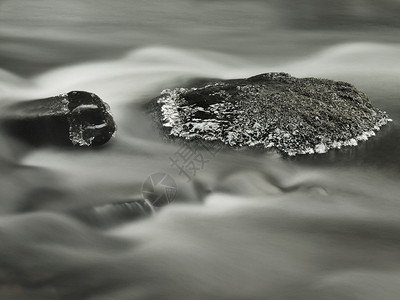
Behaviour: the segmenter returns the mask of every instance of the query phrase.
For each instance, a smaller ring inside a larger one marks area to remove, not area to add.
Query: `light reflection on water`
[[[0,98],[2,102],[45,97],[73,90],[93,91],[110,104],[119,127],[118,134],[110,144],[98,150],[55,148],[32,149],[5,136],[0,136],[0,188],[2,192],[0,227],[0,295],[7,299],[261,299],[268,298],[289,299],[397,299],[399,275],[399,161],[399,85],[400,47],[396,38],[375,28],[361,33],[323,30],[316,33],[296,30],[283,26],[277,10],[268,9],[270,20],[261,21],[267,5],[257,1],[243,2],[175,1],[157,2],[157,9],[146,1],[137,2],[134,12],[130,1],[119,1],[115,5],[101,0],[96,10],[86,2],[57,2],[58,6],[42,0],[33,5],[29,18],[19,2],[0,2],[0,36],[6,43],[0,44]],[[367,93],[375,106],[386,110],[395,121],[375,138],[359,147],[318,156],[287,160],[270,153],[221,152],[189,183],[170,166],[169,158],[179,146],[163,142],[139,106],[159,94],[162,89],[183,84],[191,78],[204,77],[237,78],[269,71],[285,71],[299,77],[314,76],[349,81]],[[166,172],[174,177],[178,185],[177,203],[165,208],[152,218],[105,231],[89,227],[68,216],[67,211],[85,206],[128,200],[140,196],[143,181],[154,172]],[[30,26],[37,30],[32,36],[26,29]],[[205,15],[205,24],[198,24]]]

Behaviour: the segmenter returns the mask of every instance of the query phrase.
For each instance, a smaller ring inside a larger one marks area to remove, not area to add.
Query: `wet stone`
[[[135,199],[135,200],[101,205],[76,209],[69,212],[69,215],[89,225],[97,227],[107,228],[119,225],[124,223],[141,219],[152,216],[154,212],[154,208],[151,203],[144,199]]]
[[[110,112],[110,107],[95,94],[82,91],[73,91],[68,93],[49,98],[19,102],[3,108],[1,119],[2,126],[8,133],[32,144],[41,144],[45,143],[56,144],[65,144],[81,146],[92,146],[105,144],[113,135],[116,129],[116,125]]]
[[[213,80],[188,88],[178,88],[165,90],[151,104],[160,120],[160,124],[169,137],[182,139],[186,141],[196,141],[201,140],[224,144],[229,147],[239,148],[255,146],[274,149],[287,155],[325,153],[330,149],[357,145],[359,141],[366,140],[390,120],[385,112],[373,107],[365,94],[359,91],[349,83],[324,79],[308,78],[297,78],[285,73],[266,73],[245,79],[225,80]]]

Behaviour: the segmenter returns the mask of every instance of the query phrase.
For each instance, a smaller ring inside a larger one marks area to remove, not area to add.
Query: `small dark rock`
[[[325,153],[330,149],[357,145],[358,141],[366,140],[390,120],[385,112],[373,107],[365,94],[359,91],[349,83],[324,79],[308,78],[296,78],[284,73],[267,73],[245,79],[227,80],[214,80],[189,88],[177,88],[165,91],[151,103],[153,114],[161,119],[161,124],[168,136],[181,138],[192,141],[200,139],[233,147],[250,147],[258,145],[267,148],[274,148],[283,153],[290,155],[302,154]]]
[[[3,110],[1,114],[1,123],[3,128],[9,133],[21,139],[34,144],[41,144],[45,143],[56,144],[69,144],[83,146],[101,145],[106,143],[112,136],[116,129],[115,123],[109,111],[109,106],[104,102],[95,94],[82,91],[73,91],[66,94],[48,98],[21,102],[7,106]]]
[[[107,204],[91,207],[87,207],[74,210],[68,213],[75,218],[91,226],[106,228],[112,227],[127,222],[144,218],[153,215],[154,209],[152,205],[147,201],[143,199],[138,199],[136,200]]]

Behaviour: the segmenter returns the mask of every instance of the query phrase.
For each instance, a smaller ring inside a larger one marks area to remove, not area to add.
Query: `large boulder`
[[[373,107],[365,94],[359,91],[349,83],[324,79],[308,78],[296,78],[284,73],[267,73],[245,79],[225,80],[214,80],[189,88],[177,88],[164,90],[159,97],[153,100],[153,108],[160,119],[160,124],[169,136],[190,140],[201,140],[218,142],[234,147],[250,147],[258,145],[267,148],[273,148],[288,155],[322,153],[326,152],[330,149],[357,145],[358,141],[366,140],[390,120],[385,112]]]

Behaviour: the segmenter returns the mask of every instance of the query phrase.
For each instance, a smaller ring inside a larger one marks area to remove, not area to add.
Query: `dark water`
[[[397,14],[400,10],[398,1],[339,1],[329,6],[313,1],[295,5],[287,1],[67,1],[33,1],[0,1],[0,101],[5,102],[47,97],[74,90],[90,90],[109,103],[119,127],[116,137],[107,146],[94,150],[51,147],[33,148],[5,136],[0,136],[0,214],[0,299],[398,299],[400,278],[400,159],[400,124],[400,32]],[[180,146],[165,143],[154,129],[150,119],[141,111],[141,105],[167,88],[178,86],[196,77],[239,78],[270,71],[284,71],[298,77],[313,76],[351,82],[368,95],[373,105],[387,111],[394,121],[373,138],[357,147],[334,151],[327,154],[286,159],[271,153],[222,152],[212,159],[188,182],[169,161]],[[147,220],[129,222],[109,229],[92,227],[70,216],[68,211],[91,206],[140,198],[142,184],[149,175],[158,172],[169,173],[176,181],[178,191],[176,201]]]

